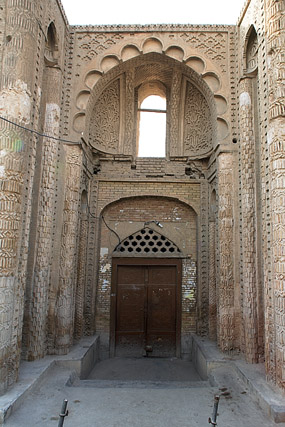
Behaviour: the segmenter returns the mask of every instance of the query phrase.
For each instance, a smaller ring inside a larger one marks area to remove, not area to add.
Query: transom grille
[[[129,236],[120,243],[114,250],[113,255],[120,256],[118,255],[125,256],[153,256],[151,257],[158,256],[182,256],[180,249],[170,240],[161,234],[157,232],[151,228],[145,227],[139,231]]]

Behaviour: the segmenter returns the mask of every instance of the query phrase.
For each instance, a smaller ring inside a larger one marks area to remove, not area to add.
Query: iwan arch
[[[258,0],[247,1],[236,26],[196,26],[186,25],[69,27],[59,1],[6,0],[3,4],[3,16],[8,16],[1,42],[1,170],[0,253],[1,257],[0,302],[1,360],[0,369],[2,393],[17,380],[20,360],[35,360],[49,354],[67,354],[75,341],[87,335],[99,334],[102,358],[118,354],[191,357],[192,334],[209,337],[225,352],[240,352],[249,363],[265,363],[267,379],[284,389],[285,369],[284,319],[285,315],[284,264],[284,60],[284,1]],[[138,157],[141,104],[150,94],[166,98],[165,157]]]

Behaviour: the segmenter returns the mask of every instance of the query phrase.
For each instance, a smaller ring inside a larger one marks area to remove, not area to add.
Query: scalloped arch
[[[118,65],[120,61],[116,55],[108,55],[104,57],[103,58],[100,64],[101,70],[105,73],[111,69],[112,68]]]
[[[75,131],[79,133],[83,133],[85,129],[85,117],[86,119],[85,113],[81,112],[83,113],[78,113],[74,116],[73,123],[73,127]]]
[[[227,101],[223,96],[219,95],[216,95],[214,96],[217,108],[217,114],[220,115],[224,114],[227,110],[227,105],[228,107]]]
[[[100,78],[101,78],[102,74],[100,71],[96,70],[91,70],[86,74],[85,79],[84,81],[86,86],[90,89],[93,89],[94,86]]]
[[[77,108],[81,110],[85,110],[87,106],[88,101],[90,96],[90,91],[86,90],[80,91],[76,99],[76,104]]]
[[[80,116],[74,115],[74,130],[79,133],[83,133],[85,140],[90,140],[89,135],[90,128],[89,124],[92,119],[92,112],[99,97],[111,82],[116,80],[126,72],[136,68],[141,71],[137,75],[137,79],[141,78],[142,68],[149,64],[152,66],[154,71],[161,70],[168,85],[170,84],[170,70],[176,69],[189,79],[198,89],[204,97],[209,107],[210,114],[210,118],[212,125],[212,147],[215,146],[217,139],[217,105],[213,90],[210,88],[207,76],[215,82],[217,87],[221,83],[216,74],[209,72],[203,75],[197,73],[195,70],[184,63],[162,53],[152,52],[144,55],[140,54],[124,62],[120,61],[118,65],[111,68],[108,72],[101,74],[96,70],[92,70],[85,75],[91,80],[88,80],[90,85],[93,84],[93,78],[97,82],[94,84],[85,110],[80,110]],[[118,147],[123,148],[120,141]],[[206,154],[206,151],[198,155]],[[153,66],[156,62],[158,67]]]
[[[135,45],[130,44],[125,46],[124,46],[121,51],[121,59],[124,61],[131,59],[139,55],[140,55],[140,51],[138,47]]]
[[[219,77],[213,72],[208,72],[203,75],[203,79],[207,84],[211,90],[215,93],[220,89],[221,83]]]
[[[181,47],[175,46],[170,46],[165,52],[165,54],[172,58],[173,58],[179,61],[183,61],[184,55],[184,51]]]
[[[195,55],[185,58],[185,53],[180,45],[170,45],[164,49],[162,41],[157,37],[147,37],[141,42],[141,47],[128,41],[121,47],[120,54],[113,54],[111,48],[106,51],[100,62],[100,63],[92,61],[89,65],[89,70],[87,69],[82,81],[83,85],[79,85],[79,89],[75,97],[77,99],[81,91],[87,88],[92,92],[95,87],[102,80],[102,76],[109,73],[123,62],[126,62],[140,57],[150,53],[158,53],[178,61],[185,61],[186,66],[202,76],[204,80],[213,93],[217,93],[221,87],[221,79],[216,70],[212,70],[209,67],[209,63],[207,63],[207,71],[205,74],[206,65],[205,60],[199,56]]]
[[[219,140],[223,140],[224,139],[228,136],[229,132],[229,127],[227,121],[219,117],[217,120],[217,124],[218,136]]]
[[[205,63],[201,58],[196,56],[191,56],[193,57],[189,57],[186,61],[186,65],[190,67],[196,71],[196,72],[200,74],[204,72],[205,68]]]
[[[152,52],[162,53],[163,47],[162,42],[157,38],[149,37],[151,38],[147,38],[143,44],[143,52],[144,54]]]

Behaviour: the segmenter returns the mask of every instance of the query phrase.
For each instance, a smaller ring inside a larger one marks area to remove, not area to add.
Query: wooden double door
[[[137,357],[141,356],[164,357],[180,356],[181,301],[181,259],[153,259],[131,258],[119,258],[113,260],[111,323],[111,354],[118,356],[128,356]]]

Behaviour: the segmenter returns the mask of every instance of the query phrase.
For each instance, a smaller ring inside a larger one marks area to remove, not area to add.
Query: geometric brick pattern
[[[285,52],[284,39],[285,24],[284,22],[285,6],[284,1],[278,1],[268,0],[265,2],[268,22],[267,43],[267,52],[271,59],[268,70],[269,74],[269,83],[268,87],[269,97],[269,126],[268,133],[269,155],[271,179],[271,204],[272,234],[272,264],[273,304],[274,318],[269,320],[274,321],[275,333],[275,357],[273,361],[275,368],[272,379],[280,386],[285,388],[285,278],[284,276],[285,220],[284,187],[285,167],[284,169],[285,155],[285,127],[284,120],[285,116],[284,97],[284,75],[285,71],[284,56]],[[270,348],[272,348],[272,343],[270,343],[270,347],[266,344],[267,357],[271,359]]]
[[[154,256],[165,256],[169,257],[170,256],[181,255],[181,252],[177,246],[172,242],[164,236],[158,233],[151,228],[145,226],[145,228],[130,236],[122,241],[115,249],[113,253],[114,256],[118,255],[125,256]]]

